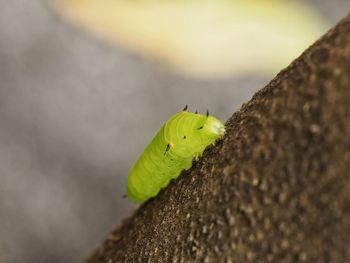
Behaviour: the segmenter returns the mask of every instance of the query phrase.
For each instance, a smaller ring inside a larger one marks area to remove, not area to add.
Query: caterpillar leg
[[[188,105],[184,105],[186,106],[181,110],[185,112],[186,112],[188,108]]]
[[[195,158],[196,161],[198,161],[201,156],[201,153],[199,152],[197,153],[196,153],[194,158]]]

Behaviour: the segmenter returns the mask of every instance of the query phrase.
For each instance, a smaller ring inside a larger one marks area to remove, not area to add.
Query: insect
[[[221,121],[210,115],[208,111],[206,115],[188,112],[186,106],[182,111],[175,114],[168,119],[132,166],[128,174],[127,181],[127,197],[135,203],[141,203],[157,195],[160,190],[168,185],[171,179],[175,179],[180,175],[181,171],[189,169],[192,165],[193,159],[198,159],[202,154],[206,147],[215,143],[215,141],[224,135],[225,131],[225,126]]]

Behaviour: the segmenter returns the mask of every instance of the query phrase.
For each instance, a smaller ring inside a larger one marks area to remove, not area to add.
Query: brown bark
[[[307,262],[350,262],[350,16],[348,16],[305,52],[230,118],[227,123],[227,134],[217,145],[206,150],[202,158],[154,199],[141,206],[134,215],[125,221],[121,227],[115,230],[87,261],[91,263],[104,262]]]

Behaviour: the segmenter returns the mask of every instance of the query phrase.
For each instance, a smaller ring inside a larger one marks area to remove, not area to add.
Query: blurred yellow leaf
[[[225,77],[256,72],[260,73],[273,74],[288,64],[319,37],[324,31],[326,25],[313,9],[303,4],[293,1],[271,0],[186,0],[86,0],[54,0],[53,4],[57,11],[75,24],[98,35],[108,41],[120,45],[149,57],[154,57],[167,64],[174,69],[187,75],[203,78]]]

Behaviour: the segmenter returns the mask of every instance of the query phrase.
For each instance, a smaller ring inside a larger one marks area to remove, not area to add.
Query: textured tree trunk
[[[109,236],[87,261],[91,263],[104,262],[259,262],[304,262],[323,263],[350,262],[350,16],[348,16],[305,52],[229,119],[227,123],[227,132],[223,140],[206,150],[202,158],[188,171],[183,172],[179,179],[173,182],[154,199],[141,206],[137,211]]]

